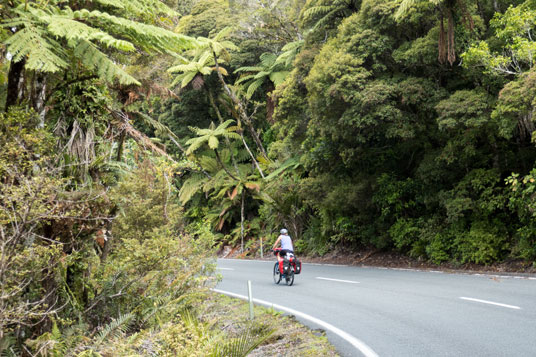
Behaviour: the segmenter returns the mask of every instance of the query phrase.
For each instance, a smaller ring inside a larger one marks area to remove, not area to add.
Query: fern
[[[28,69],[52,73],[58,72],[68,67],[68,63],[64,59],[66,56],[59,43],[52,39],[47,38],[44,30],[35,26],[31,23],[27,23],[26,26],[15,33],[4,42],[8,46],[8,50],[13,56],[13,62],[19,62],[26,57],[26,66]]]
[[[55,36],[63,37],[67,40],[96,40],[104,44],[109,48],[114,48],[122,51],[131,52],[135,50],[134,45],[130,42],[117,39],[107,33],[95,28],[93,28],[81,22],[66,18],[55,16],[57,17],[50,17],[49,20],[48,30]]]
[[[0,340],[0,356],[5,357],[13,357],[20,356],[21,354],[20,346],[17,345],[17,341],[15,337],[13,335],[9,334],[4,334]]]
[[[193,196],[198,192],[202,190],[203,187],[206,182],[206,177],[196,174],[194,174],[184,182],[179,192],[179,200],[183,205],[190,201]]]
[[[99,76],[111,83],[116,77],[122,84],[135,84],[140,85],[140,83],[133,77],[128,74],[115,64],[105,55],[100,51],[90,41],[82,40],[74,46],[74,53],[75,57],[79,58],[85,66],[96,71]]]
[[[4,43],[13,57],[14,62],[25,60],[25,68],[42,72],[54,73],[62,71],[73,65],[71,56],[78,58],[84,65],[102,78],[109,82],[116,80],[123,84],[141,84],[124,71],[120,64],[116,64],[105,51],[112,50],[126,52],[132,52],[138,49],[148,52],[173,53],[179,50],[191,48],[196,42],[193,38],[178,34],[160,27],[131,20],[137,17],[147,18],[150,13],[157,22],[156,14],[177,15],[159,0],[97,0],[98,3],[123,15],[123,17],[96,10],[81,9],[74,11],[67,6],[59,7],[55,1],[42,4],[26,3],[10,10],[14,17],[3,23],[3,27],[17,27],[19,30],[6,39]]]
[[[134,315],[130,313],[126,313],[128,314],[121,315],[117,318],[112,321],[101,330],[98,334],[95,340],[95,346],[99,346],[106,340],[115,338],[127,332],[129,327],[130,323],[134,317]]]
[[[264,83],[263,78],[252,81],[247,90],[246,97],[249,99],[253,96],[254,92]]]
[[[282,83],[283,83],[286,78],[290,72],[288,71],[280,71],[278,72],[274,72],[269,75],[270,80],[273,82],[276,87]]]
[[[211,357],[244,357],[246,356],[272,336],[275,330],[264,330],[260,332],[260,335],[255,334],[253,326],[249,326],[246,331],[242,332],[238,338],[231,339],[227,344],[216,346],[212,352]]]

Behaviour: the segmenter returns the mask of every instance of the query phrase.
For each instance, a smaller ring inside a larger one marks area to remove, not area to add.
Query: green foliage
[[[460,253],[462,262],[472,262],[486,265],[502,259],[509,248],[507,240],[502,229],[503,227],[501,221],[493,221],[491,225],[487,222],[482,222],[476,221],[471,226],[471,228],[467,236],[457,238],[458,249]]]
[[[463,56],[466,66],[480,65],[484,66],[485,70],[495,72],[501,74],[520,74],[532,68],[534,64],[534,53],[536,49],[536,44],[532,38],[531,33],[534,29],[536,25],[534,19],[536,15],[536,11],[530,1],[528,1],[518,6],[510,6],[504,14],[496,13],[494,17],[490,22],[490,26],[494,31],[497,42],[488,41],[490,42],[481,41],[473,45]]]
[[[174,13],[159,1],[145,0],[132,4],[127,1],[117,1],[105,4],[108,11],[89,10],[80,6],[77,11],[67,6],[60,7],[54,3],[40,4],[22,4],[14,8],[10,20],[3,26],[21,28],[4,41],[13,57],[14,63],[23,60],[26,69],[50,73],[65,71],[73,66],[72,57],[76,58],[89,70],[109,82],[117,79],[121,84],[140,84],[136,79],[126,72],[118,62],[119,56],[112,57],[108,52],[132,52],[136,50],[163,52],[172,52],[191,46],[193,39],[172,32],[157,26],[130,19],[142,13],[147,17],[148,12],[139,12],[140,8],[151,8],[154,16],[163,11],[169,14]]]

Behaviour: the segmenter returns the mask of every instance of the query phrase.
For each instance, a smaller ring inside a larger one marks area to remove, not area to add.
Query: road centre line
[[[255,303],[276,309],[281,310],[301,318],[307,320],[328,330],[345,340],[356,348],[366,357],[379,357],[370,347],[360,340],[340,329],[324,321],[299,311],[280,305],[254,298],[252,299]],[[245,300],[249,300],[247,296],[237,294],[230,292],[217,289],[212,289],[213,291],[233,297]]]
[[[315,279],[331,281],[347,283],[358,284],[361,282],[346,280],[336,279],[321,277],[316,277]]]
[[[521,309],[521,307],[516,306],[512,305],[504,304],[490,301],[472,298],[466,297],[460,297],[460,299],[465,300],[477,302],[499,306],[507,308],[516,309]]]

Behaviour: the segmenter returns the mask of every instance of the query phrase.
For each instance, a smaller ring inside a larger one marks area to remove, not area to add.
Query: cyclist
[[[280,230],[280,234],[275,243],[272,249],[274,250],[276,254],[279,264],[280,273],[284,275],[283,268],[283,257],[288,253],[293,253],[293,247],[292,240],[288,234],[288,230],[284,228]],[[281,244],[281,251],[275,251],[276,248],[279,243]]]

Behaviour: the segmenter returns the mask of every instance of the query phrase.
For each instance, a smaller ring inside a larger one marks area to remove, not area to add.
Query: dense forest
[[[437,264],[488,264],[515,259],[529,266],[536,264],[536,153],[533,116],[536,106],[536,32],[536,0],[131,0],[5,0],[0,6],[0,311],[0,351],[7,355],[113,355],[156,352],[165,355],[226,355],[213,347],[217,337],[202,334],[188,310],[216,280],[213,257],[223,245],[236,247],[244,254],[259,254],[261,237],[267,251],[282,227],[288,228],[298,254],[322,256],[331,251],[352,252],[367,249],[394,252]]]

